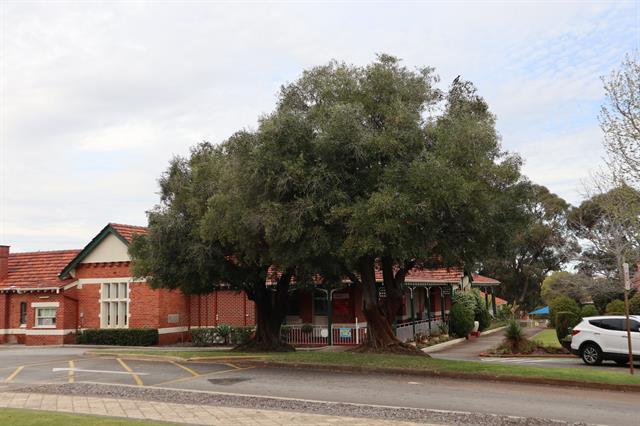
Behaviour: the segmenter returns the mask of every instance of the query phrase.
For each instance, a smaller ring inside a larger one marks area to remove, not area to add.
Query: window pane
[[[115,284],[111,284],[113,288],[112,291],[113,298],[115,299],[119,298],[119,292],[118,290],[119,288],[117,283],[113,283]]]
[[[110,284],[103,284],[103,291],[102,298],[105,299],[109,299],[110,297]]]
[[[102,307],[101,312],[101,327],[105,327],[108,326],[108,313],[109,311],[107,302],[103,302],[101,306]]]
[[[120,288],[120,296],[118,296],[122,299],[126,299],[128,297],[127,290],[127,283],[121,283],[119,284]]]
[[[112,325],[119,325],[119,305],[118,303],[114,303],[113,305],[114,309],[114,314],[113,319],[114,317],[114,324]]]
[[[128,321],[128,317],[127,313],[128,309],[128,302],[123,302],[123,313],[124,319],[123,323],[126,327]]]
[[[603,320],[602,321],[602,328],[604,328],[610,330],[619,331],[626,330],[626,323],[623,329],[623,323],[622,319],[605,319]]]

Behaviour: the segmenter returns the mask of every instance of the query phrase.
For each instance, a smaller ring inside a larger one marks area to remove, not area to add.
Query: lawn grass
[[[364,354],[348,352],[304,351],[285,353],[269,353],[259,354],[224,351],[213,351],[209,352],[195,351],[165,351],[160,350],[109,350],[108,353],[132,354],[148,354],[178,356],[186,359],[194,357],[218,357],[223,358],[233,356],[260,356],[266,361],[303,365],[344,366],[384,368],[393,371],[419,370],[436,374],[441,373],[450,373],[462,375],[468,378],[475,378],[509,376],[543,379],[561,379],[574,381],[604,383],[609,384],[640,385],[640,377],[630,376],[619,370],[607,371],[584,368],[556,368],[510,364],[467,361],[446,360],[427,357],[384,354]]]
[[[58,413],[38,410],[8,409],[4,408],[0,410],[0,424],[5,425],[36,426],[65,426],[69,425],[80,426],[167,426],[172,424],[163,422],[152,422],[140,420],[119,419],[115,418],[85,415]]]
[[[537,342],[541,345],[547,347],[560,348],[562,347],[559,341],[558,341],[555,329],[546,329],[534,335],[531,339]]]

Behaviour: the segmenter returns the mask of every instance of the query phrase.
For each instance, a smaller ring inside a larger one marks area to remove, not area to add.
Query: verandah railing
[[[288,343],[293,345],[310,346],[320,346],[329,345],[329,331],[327,326],[323,325],[299,325],[282,325],[281,332],[284,340]],[[366,327],[355,325],[351,326],[337,325],[332,325],[332,345],[357,345],[365,340],[367,331]]]

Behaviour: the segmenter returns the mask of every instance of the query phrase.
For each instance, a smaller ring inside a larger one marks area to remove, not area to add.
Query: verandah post
[[[492,286],[491,289],[492,306],[494,317],[495,318],[497,318],[497,312],[496,301],[495,290]]]
[[[444,287],[440,287],[440,291],[441,313],[441,319],[444,323],[445,319],[445,302]]]
[[[425,287],[426,293],[426,298],[427,316],[428,322],[429,334],[431,334],[431,312],[430,293],[430,287]]]
[[[416,334],[415,317],[414,294],[414,287],[409,287],[410,293],[410,307],[412,326],[412,330],[414,339]]]
[[[483,289],[485,297],[485,304],[487,311],[489,308],[488,292],[488,288],[487,287],[483,287]]]
[[[328,334],[328,343],[330,347],[333,343],[332,318],[332,295],[333,291],[331,290],[325,290],[328,304],[327,310]]]

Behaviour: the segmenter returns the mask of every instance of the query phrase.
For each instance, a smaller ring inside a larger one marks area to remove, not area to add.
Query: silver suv
[[[572,331],[571,352],[581,357],[584,362],[589,365],[599,365],[605,360],[611,360],[623,365],[628,363],[628,350],[626,320],[624,316],[598,316],[596,317],[585,317]],[[634,360],[640,360],[640,316],[630,315],[632,345],[632,349]]]

